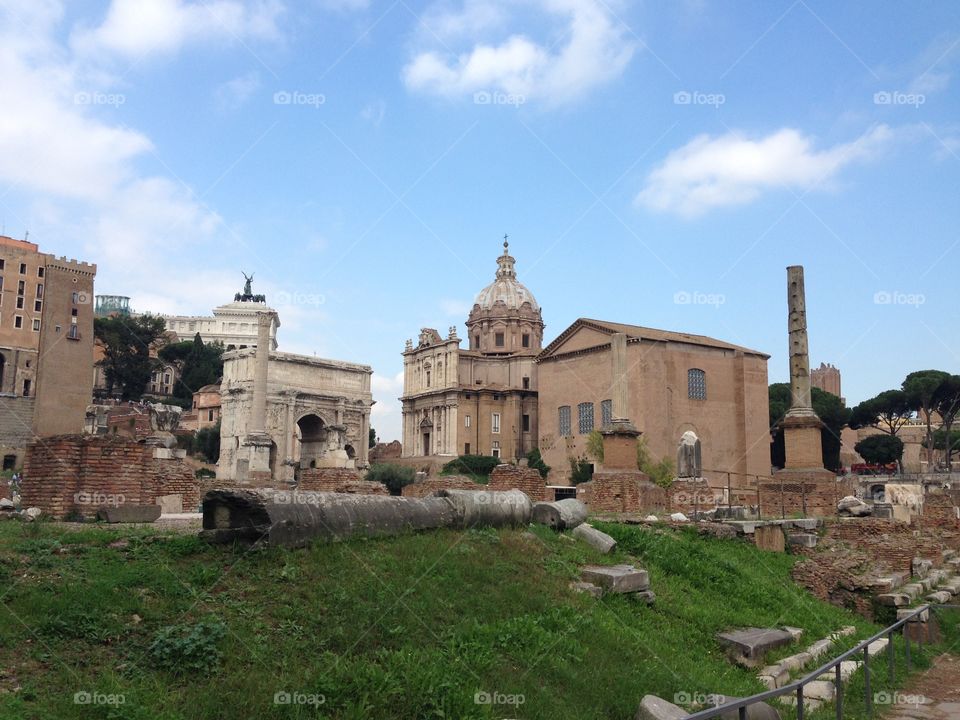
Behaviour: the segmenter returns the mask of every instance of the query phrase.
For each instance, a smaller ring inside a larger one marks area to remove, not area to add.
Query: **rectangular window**
[[[74,318],[78,317],[78,309],[76,308],[72,308],[71,311],[71,316]]]
[[[613,419],[612,414],[612,400],[604,400],[601,404],[601,413],[602,417],[601,422],[601,426],[607,426],[611,424]]]
[[[24,298],[22,297],[17,297],[16,304],[17,309],[23,309],[24,307]]]
[[[474,349],[480,350],[480,337],[481,336],[478,335],[474,336]]]
[[[42,310],[42,301],[40,300],[35,300],[35,302],[34,306],[35,312],[41,312]]]
[[[43,278],[45,274],[45,270],[44,267],[38,267],[37,273],[37,277],[39,278]]]
[[[470,428],[472,423],[470,415],[466,415],[464,421],[464,425],[466,428]]]
[[[530,335],[526,333],[522,335],[522,347],[527,348],[531,347],[530,346]]]
[[[30,397],[31,387],[31,380],[26,378],[23,382],[23,397]]]
[[[4,277],[0,276],[0,291],[2,291],[3,287],[3,278]]]
[[[500,434],[501,421],[501,417],[500,413],[492,413],[492,432],[496,434]]]
[[[559,414],[558,429],[560,437],[566,437],[571,435],[571,408],[568,406],[563,406],[559,408]]]
[[[464,448],[464,454],[468,456],[471,452],[471,447],[470,443],[465,443]]]
[[[495,333],[495,343],[497,347],[505,347],[505,337],[504,333]]]
[[[21,263],[19,267],[19,273],[22,275],[26,274],[26,269],[27,267],[25,263]]]
[[[25,291],[25,282],[21,280],[21,281],[18,282],[18,289],[17,294],[20,296],[24,295]]]
[[[523,432],[530,432],[530,417],[527,413],[522,416],[522,424]]]
[[[208,421],[213,421],[214,417],[214,410],[210,409],[212,410],[208,410]]]
[[[528,377],[523,377],[522,380],[522,385],[523,389],[530,389],[530,378]]]
[[[688,369],[688,398],[696,400],[706,400],[706,386],[705,371],[701,369]]]
[[[4,259],[0,259],[0,271],[4,270],[5,268],[5,261]]]
[[[79,330],[77,325],[74,324],[69,327],[67,334],[67,338],[73,340],[80,340],[80,335]]]
[[[578,405],[578,428],[580,434],[588,434],[594,430],[594,404],[590,402],[586,403],[582,403]]]
[[[44,287],[42,283],[38,283],[36,286],[36,296],[38,299],[42,299],[43,295],[43,291]]]
[[[493,441],[492,446],[492,456],[496,458],[500,458],[501,456],[500,444],[499,441]]]
[[[18,329],[23,327],[23,317],[18,315],[14,317],[14,327]]]
[[[39,332],[40,331],[41,323],[40,319],[34,319],[33,322],[33,331]]]

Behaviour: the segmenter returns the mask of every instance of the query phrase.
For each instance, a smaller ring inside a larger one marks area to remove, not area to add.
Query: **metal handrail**
[[[938,609],[960,609],[960,605],[929,604],[922,607],[871,637],[862,641],[858,645],[801,678],[785,686],[694,713],[687,716],[686,720],[707,720],[718,717],[736,709],[741,720],[745,720],[747,706],[793,693],[797,695],[797,719],[801,720],[804,716],[803,697],[803,687],[816,680],[832,669],[836,668],[837,689],[838,697],[842,697],[842,686],[840,682],[840,664],[852,656],[862,653],[864,657],[864,666],[866,674],[866,688],[868,713],[872,713],[872,704],[870,696],[868,646],[886,636],[888,640],[889,668],[892,680],[893,668],[893,634],[922,613]],[[910,665],[909,638],[904,630],[906,645],[906,658],[908,669]],[[838,718],[842,717],[842,705],[838,703]]]

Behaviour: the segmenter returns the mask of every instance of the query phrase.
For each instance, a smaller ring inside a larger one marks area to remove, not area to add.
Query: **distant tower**
[[[811,371],[811,382],[812,386],[835,395],[843,400],[841,389],[841,374],[838,368],[831,364],[820,363],[821,365]]]

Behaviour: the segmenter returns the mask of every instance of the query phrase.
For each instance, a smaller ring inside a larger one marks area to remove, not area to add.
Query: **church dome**
[[[508,252],[508,242],[504,241],[504,252],[498,259],[498,268],[495,281],[479,292],[474,303],[482,310],[492,310],[497,303],[501,302],[505,305],[507,310],[519,310],[525,303],[529,303],[533,311],[538,312],[540,308],[535,298],[530,290],[516,279],[515,260]]]

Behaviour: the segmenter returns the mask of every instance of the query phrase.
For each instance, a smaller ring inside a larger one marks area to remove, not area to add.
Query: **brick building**
[[[821,363],[820,367],[812,369],[810,373],[811,385],[818,388],[823,391],[828,392],[843,400],[841,389],[841,374],[838,368],[831,364]]]
[[[410,340],[404,352],[403,435],[403,457],[454,456],[462,454],[478,454],[506,458],[521,457],[537,445],[537,380],[535,359],[542,347],[544,325],[540,308],[532,293],[518,281],[514,259],[509,253],[508,243],[504,241],[504,252],[497,260],[498,268],[494,282],[480,292],[466,322],[469,348],[461,350],[456,328],[451,326],[446,340],[433,328],[422,329],[416,348]]]
[[[559,336],[538,357],[539,406],[539,447],[546,463],[552,467],[551,483],[562,483],[569,475],[571,458],[587,457],[586,443],[589,433],[611,424],[613,417],[612,335],[627,334],[628,415],[645,438],[651,457],[675,459],[680,436],[692,430],[701,441],[704,476],[721,479],[730,471],[733,485],[748,484],[750,476],[770,474],[767,366],[768,355],[708,337],[580,318]]]
[[[92,391],[93,337],[93,287],[97,266],[41,252],[35,243],[0,236],[0,409],[0,452],[5,470],[22,465],[26,444],[37,437],[81,432]]]

